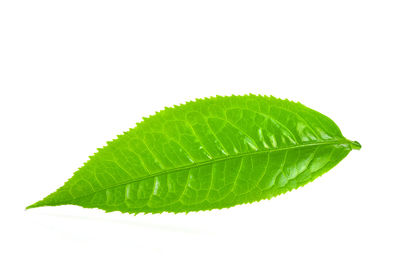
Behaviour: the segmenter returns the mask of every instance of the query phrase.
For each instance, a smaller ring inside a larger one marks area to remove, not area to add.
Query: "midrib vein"
[[[187,165],[171,169],[161,171],[142,177],[135,179],[128,180],[93,192],[82,196],[73,197],[72,200],[76,200],[91,196],[97,193],[136,182],[162,175],[167,174],[173,173],[193,168],[197,168],[202,166],[211,164],[216,163],[220,161],[224,161],[231,160],[236,158],[245,157],[266,153],[281,151],[284,151],[292,149],[299,149],[307,147],[319,146],[338,145],[346,144],[350,146],[352,142],[344,138],[337,140],[332,140],[321,142],[306,144],[290,146],[281,148],[267,149],[261,151],[257,151],[242,153],[240,154],[230,155],[223,157],[215,158],[202,162],[194,163]]]

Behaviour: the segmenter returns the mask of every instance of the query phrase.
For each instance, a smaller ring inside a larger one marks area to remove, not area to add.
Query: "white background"
[[[400,230],[399,226],[400,198],[399,164],[400,22],[399,1],[187,1],[71,1],[4,1],[0,1],[0,184],[1,188],[0,277],[400,277]],[[353,152],[331,171],[305,187],[269,201],[209,212],[136,216],[70,206],[43,208],[25,211],[25,207],[55,190],[100,147],[147,116],[162,108],[197,98],[215,95],[245,94],[250,92],[265,94],[298,101],[331,117],[341,128],[345,136],[362,144],[362,150]]]

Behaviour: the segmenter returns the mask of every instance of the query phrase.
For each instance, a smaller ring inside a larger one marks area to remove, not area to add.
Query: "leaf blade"
[[[200,100],[172,108],[168,108],[145,120],[132,129],[108,144],[95,155],[61,188],[44,199],[28,207],[29,208],[51,205],[73,204],[85,207],[95,207],[110,211],[118,211],[134,213],[145,212],[183,212],[226,207],[273,197],[304,185],[335,166],[353,149],[360,149],[360,144],[345,139],[336,124],[325,116],[300,104],[269,97],[249,95],[244,96],[219,97]],[[313,163],[305,167],[303,172],[299,173],[296,169],[299,159],[306,157],[306,150],[311,151],[315,157]],[[261,186],[269,185],[271,187],[263,191]],[[251,178],[258,175],[258,179]]]

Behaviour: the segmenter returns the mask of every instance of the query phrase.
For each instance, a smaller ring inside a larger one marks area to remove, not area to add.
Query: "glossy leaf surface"
[[[219,97],[203,99],[166,109],[148,118],[101,149],[60,188],[42,200],[28,207],[53,206],[70,204],[90,208],[98,208],[108,211],[117,211],[133,213],[185,212],[229,207],[239,204],[268,199],[306,184],[329,170],[344,158],[350,151],[362,147],[356,142],[345,139],[336,124],[327,117],[298,103],[277,99],[272,97],[249,95],[242,96]]]

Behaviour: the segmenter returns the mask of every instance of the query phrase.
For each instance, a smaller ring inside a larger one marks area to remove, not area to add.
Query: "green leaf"
[[[271,198],[304,185],[331,169],[353,149],[361,149],[360,143],[345,139],[336,124],[327,117],[298,103],[264,96],[247,95],[201,99],[161,111],[148,118],[101,149],[60,188],[42,200],[27,208],[73,204],[88,208],[99,208],[108,212],[113,211],[136,213],[185,212],[229,207],[237,205]]]

